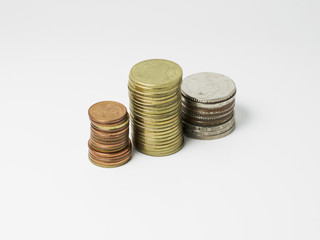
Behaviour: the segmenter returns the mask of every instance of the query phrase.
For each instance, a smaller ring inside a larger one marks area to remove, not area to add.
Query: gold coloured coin
[[[150,88],[150,91],[154,90],[163,89],[169,89],[173,87],[179,86],[181,84],[182,76],[182,71],[181,67],[177,64],[171,61],[162,59],[150,59],[152,60],[147,60],[140,62],[133,66],[130,72],[129,78],[136,82],[136,83],[146,87]]]
[[[175,63],[167,60],[159,59],[152,59],[135,64],[130,72],[128,85],[130,104],[130,115],[132,131],[132,137],[133,143],[138,151],[151,153],[150,155],[156,156],[167,155],[176,152],[181,148],[183,141],[181,119],[181,93],[182,71],[181,67]]]

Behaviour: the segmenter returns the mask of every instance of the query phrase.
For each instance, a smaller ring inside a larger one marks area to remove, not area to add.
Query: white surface
[[[160,239],[243,239],[247,240],[294,239],[318,240],[320,236],[320,175],[319,132],[320,28],[319,1],[79,1],[2,1],[0,3],[0,105],[1,109],[0,214],[0,239],[113,239]],[[135,63],[150,58],[165,58],[180,63],[186,76],[196,72],[211,71],[225,74],[234,80],[238,88],[236,106],[237,129],[230,135],[220,140],[204,141],[187,139],[184,148],[175,155],[161,158],[151,157],[135,152],[131,162],[121,168],[105,169],[92,165],[87,158],[87,141],[89,137],[89,120],[87,111],[91,104],[103,100],[120,101],[128,107],[127,82],[130,69]]]

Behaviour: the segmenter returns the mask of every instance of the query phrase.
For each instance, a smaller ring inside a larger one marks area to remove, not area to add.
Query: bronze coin
[[[129,130],[127,130],[125,131],[120,134],[115,134],[107,136],[105,135],[96,134],[95,132],[91,131],[91,136],[93,136],[98,139],[101,139],[101,141],[111,141],[123,138],[127,136],[128,136]]]
[[[132,148],[131,141],[128,141],[128,143],[127,147],[120,151],[112,153],[104,153],[96,151],[90,144],[90,143],[88,144],[89,148],[89,153],[95,157],[103,159],[117,159],[125,156],[129,154],[127,153],[131,153]]]
[[[108,139],[110,140],[96,138],[95,136],[91,135],[91,140],[92,138],[94,142],[97,142],[101,144],[105,144],[109,145],[120,144],[122,142],[123,142],[128,139],[128,136],[124,136],[123,138],[113,139]]]
[[[115,133],[120,131],[126,128],[127,126],[128,128],[129,122],[129,118],[125,124],[112,129],[108,129],[100,128],[100,126],[96,125],[92,122],[91,123],[91,128],[92,128],[98,131],[108,133]]]
[[[131,156],[131,150],[127,152],[125,152],[127,153],[121,156],[113,157],[112,158],[108,157],[109,158],[99,157],[94,155],[89,152],[90,156],[94,158],[94,159],[102,162],[110,163],[114,163],[124,160],[122,159],[126,159],[129,156]]]
[[[126,132],[128,133],[122,136],[109,138],[100,138],[96,136],[95,136],[92,132],[90,136],[96,140],[103,143],[107,143],[118,142],[127,138],[128,138],[128,136],[129,132]]]
[[[95,104],[90,107],[88,112],[90,120],[96,123],[101,124],[111,124],[116,123],[120,121],[126,117],[127,113],[126,107],[120,103],[112,101],[103,101]]]
[[[89,160],[95,165],[101,167],[109,168],[118,167],[123,165],[129,161],[131,157],[131,155],[129,155],[125,158],[120,161],[116,162],[109,163],[104,161],[101,161],[97,160],[89,154]]]
[[[131,156],[131,152],[129,152],[125,155],[120,157],[111,159],[112,158],[100,158],[93,155],[89,152],[89,156],[90,158],[95,160],[98,161],[105,163],[115,163],[123,161],[123,160],[129,158],[127,157]]]
[[[119,151],[125,148],[128,144],[128,139],[118,144],[112,145],[101,144],[101,143],[94,141],[95,140],[91,138],[89,141],[89,143],[93,149],[95,149],[97,151],[109,153],[107,152],[114,152]]]
[[[129,120],[129,118],[127,117],[125,118],[119,122],[111,124],[99,124],[93,121],[91,121],[91,124],[98,130],[103,131],[114,130],[118,130],[122,128],[128,124]]]
[[[109,139],[121,137],[127,135],[128,135],[129,129],[129,123],[125,128],[119,131],[113,132],[108,132],[100,131],[91,126],[91,133],[98,138],[103,139]]]

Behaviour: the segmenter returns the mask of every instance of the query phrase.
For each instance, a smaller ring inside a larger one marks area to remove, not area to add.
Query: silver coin
[[[212,115],[216,115],[222,113],[224,113],[233,109],[235,105],[235,102],[231,103],[232,104],[223,108],[212,109],[208,109],[196,108],[188,106],[185,102],[182,102],[182,110],[191,114],[198,115],[203,115],[207,116]]]
[[[186,112],[185,109],[182,109],[182,116],[188,116],[190,118],[197,119],[195,120],[211,121],[223,118],[229,115],[233,112],[233,108],[226,112],[222,112],[221,114],[217,114],[216,116],[210,116],[195,114],[191,114],[190,112]]]
[[[228,77],[222,74],[206,72],[197,73],[184,78],[181,87],[182,94],[186,97],[196,102],[205,103],[217,103],[222,102],[232,97],[236,92],[236,87],[233,81]]]
[[[183,127],[194,131],[205,132],[211,132],[218,131],[222,129],[226,129],[231,126],[235,123],[235,117],[233,116],[230,120],[222,124],[216,126],[210,127],[201,126],[193,125],[184,121],[182,121]]]
[[[231,128],[233,127],[234,123],[234,121],[232,124],[228,125],[228,126],[218,130],[210,131],[201,131],[187,128],[186,129],[184,125],[183,127],[183,131],[186,133],[187,133],[203,136],[207,136],[218,135],[223,133],[227,131]]]
[[[182,94],[182,102],[184,102],[187,106],[191,107],[200,108],[211,109],[215,109],[223,107],[229,104],[236,99],[234,95],[232,96],[228,99],[222,102],[214,103],[206,103],[196,102],[187,98]]]
[[[193,133],[188,133],[184,132],[184,134],[185,136],[197,139],[204,140],[211,140],[220,138],[224,137],[228,135],[234,130],[235,126],[235,124],[233,124],[233,126],[228,130],[220,134],[215,135],[207,136],[202,135]]]

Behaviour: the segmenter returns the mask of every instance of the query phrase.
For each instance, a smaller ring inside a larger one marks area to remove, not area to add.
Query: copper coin
[[[89,143],[89,153],[93,156],[97,158],[95,159],[106,160],[116,160],[126,156],[131,153],[132,148],[131,141],[129,141],[127,147],[124,149],[120,151],[113,153],[103,153],[96,151]]]
[[[116,123],[120,121],[126,117],[127,113],[126,107],[120,103],[112,101],[103,101],[95,104],[90,107],[88,112],[90,120],[99,124],[109,124]]]
[[[121,144],[110,145],[102,144],[98,142],[95,141],[91,138],[89,141],[89,143],[93,149],[97,150],[95,151],[106,152],[114,152],[119,151],[123,149],[127,146],[128,142],[128,140],[125,141],[120,143]]]
[[[129,124],[125,126],[125,128],[119,131],[111,132],[112,133],[108,132],[100,131],[91,126],[91,133],[98,138],[104,139],[115,138],[127,135],[127,134],[129,131]]]
[[[91,128],[92,128],[98,131],[108,133],[115,133],[120,131],[128,127],[129,123],[129,118],[128,120],[125,124],[117,127],[113,129],[104,129],[99,127],[101,126],[97,125],[95,125],[92,121],[91,124]]]
[[[125,158],[122,160],[118,162],[113,163],[109,163],[102,161],[97,160],[89,154],[89,160],[95,165],[101,167],[109,168],[118,167],[123,165],[129,161],[131,157],[131,155],[129,155]]]
[[[107,139],[109,140],[104,139],[100,139],[95,137],[96,136],[91,135],[90,137],[96,142],[103,144],[111,145],[116,144],[118,144],[128,139],[128,136],[125,136],[121,138],[113,139]]]
[[[128,124],[129,120],[130,119],[126,116],[127,117],[118,122],[110,124],[103,124],[97,123],[93,121],[91,121],[91,124],[98,130],[105,131],[114,130],[118,130],[122,128]]]
[[[95,136],[92,132],[90,136],[96,140],[103,143],[107,143],[118,142],[122,140],[127,139],[128,137],[129,132],[126,132],[128,133],[122,136],[109,138],[100,138],[96,136]]]
[[[104,158],[98,157],[94,155],[89,152],[89,155],[96,160],[99,161],[107,163],[114,163],[119,162],[127,158],[129,157],[127,156],[131,156],[131,150],[129,151],[125,154],[122,156],[115,157],[111,158]]]
[[[128,137],[129,131],[130,130],[127,130],[125,131],[120,134],[115,135],[105,136],[98,134],[94,133],[96,132],[91,131],[91,136],[95,136],[94,137],[101,140],[102,141],[111,141],[124,138],[124,137]]]
[[[123,161],[123,160],[129,158],[127,157],[131,156],[131,152],[129,152],[125,155],[124,156],[113,159],[105,158],[100,158],[93,155],[89,152],[89,156],[90,158],[95,160],[101,162],[109,164],[117,163]]]

